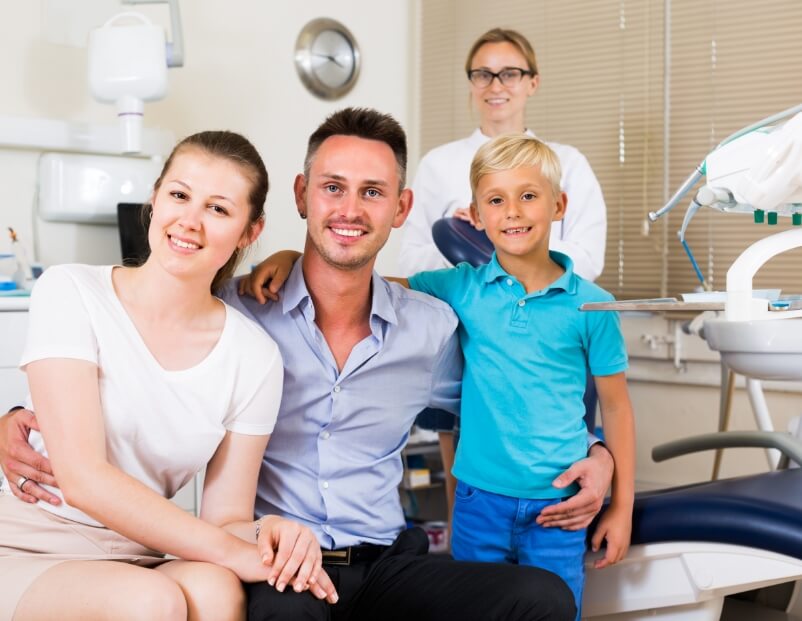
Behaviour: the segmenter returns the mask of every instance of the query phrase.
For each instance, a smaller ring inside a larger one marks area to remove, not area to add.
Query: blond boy
[[[570,465],[587,454],[587,431],[583,421],[586,368],[590,369],[598,391],[607,445],[616,461],[611,502],[591,539],[594,550],[606,539],[607,549],[597,568],[619,561],[625,555],[630,539],[634,478],[634,424],[625,378],[627,357],[616,313],[583,313],[578,310],[583,303],[612,300],[611,294],[574,274],[571,258],[548,249],[551,224],[565,217],[567,198],[560,190],[560,163],[553,151],[534,137],[517,134],[498,137],[479,149],[471,165],[472,217],[483,228],[496,249],[490,263],[475,268],[463,263],[454,268],[420,273],[409,278],[409,286],[450,303],[460,319],[459,334],[465,362],[462,390],[461,434],[453,472],[458,480],[452,525],[452,552],[457,559],[527,564],[551,570],[566,580],[580,606],[584,575],[585,530],[546,529],[535,521],[542,509],[577,491],[556,489],[551,482]]]

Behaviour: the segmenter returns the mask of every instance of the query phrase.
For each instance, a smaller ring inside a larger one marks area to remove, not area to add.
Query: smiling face
[[[539,77],[526,75],[517,83],[505,87],[498,78],[493,79],[490,84],[484,87],[478,87],[470,83],[472,99],[481,117],[481,125],[486,134],[491,135],[509,131],[523,131],[525,106],[529,97],[536,92]],[[478,49],[471,60],[470,66],[472,70],[483,69],[496,73],[508,68],[530,69],[525,57],[514,44],[506,42],[486,43]]]
[[[222,157],[211,155],[198,148],[188,147],[177,151],[152,198],[153,213],[148,236],[151,249],[149,261],[157,261],[168,273],[181,278],[191,278],[210,282],[238,248],[244,248],[261,233],[262,220],[250,226],[250,194],[253,184],[244,167]]]
[[[481,223],[494,246],[499,260],[503,265],[508,259],[519,260],[547,261],[551,223],[564,217],[566,206],[566,197],[564,193],[555,196],[552,184],[542,174],[539,166],[523,166],[512,169],[489,173],[481,177],[477,183],[474,202],[471,206],[473,217]]]
[[[326,139],[317,150],[310,164],[308,176],[300,175],[296,178],[295,191],[296,203],[300,214],[308,219],[306,254],[320,258],[330,266],[346,270],[354,270],[367,266],[371,269],[376,255],[386,242],[392,229],[403,225],[412,204],[411,190],[399,190],[400,182],[397,161],[392,149],[384,142],[345,135],[335,135]]]

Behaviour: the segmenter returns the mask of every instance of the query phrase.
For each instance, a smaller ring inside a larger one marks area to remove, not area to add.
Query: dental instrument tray
[[[619,300],[607,302],[600,302],[586,303],[580,306],[580,311],[651,311],[655,312],[678,311],[702,312],[707,311],[725,311],[725,300],[713,300],[706,302],[692,302],[678,301],[675,297],[663,298],[627,300]],[[782,297],[769,303],[769,311],[785,311],[802,309],[802,296],[793,295]]]
[[[696,312],[709,311],[724,311],[724,301],[696,302],[682,302],[672,297],[670,298],[663,298],[628,300],[621,300],[606,302],[598,302],[586,303],[580,306],[580,311],[608,311],[612,310],[619,311],[692,311]]]

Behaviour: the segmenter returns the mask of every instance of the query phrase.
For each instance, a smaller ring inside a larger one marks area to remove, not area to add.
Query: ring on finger
[[[20,491],[24,493],[24,485],[30,480],[28,477],[24,476],[20,476],[17,481],[17,487],[18,487]]]

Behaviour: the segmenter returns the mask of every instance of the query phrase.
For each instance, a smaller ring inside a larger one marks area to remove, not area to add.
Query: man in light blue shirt
[[[312,527],[324,552],[324,566],[339,592],[336,606],[281,585],[249,584],[249,619],[394,620],[438,621],[449,618],[487,620],[574,619],[575,609],[569,589],[557,576],[536,568],[484,563],[463,563],[427,553],[428,541],[420,529],[405,530],[397,487],[402,477],[401,451],[417,413],[427,405],[457,412],[461,366],[454,313],[441,302],[385,282],[372,272],[376,256],[392,230],[404,222],[412,206],[411,190],[405,189],[406,143],[404,132],[393,118],[370,110],[349,108],[333,114],[311,135],[303,173],[295,179],[295,197],[300,216],[309,222],[304,257],[296,266],[278,304],[264,306],[238,299],[231,288],[223,296],[261,324],[279,344],[285,364],[285,385],[279,418],[263,463],[256,505],[258,515],[278,513]],[[611,458],[601,446],[595,455],[580,462],[568,477],[579,476],[592,483],[571,500],[557,520],[589,519],[598,510],[612,475]],[[8,453],[8,445],[21,443],[17,417],[13,423],[0,419],[0,460]],[[40,488],[29,484],[26,489],[40,495]]]
[[[336,549],[364,543],[390,545],[405,525],[397,489],[402,477],[401,453],[416,413],[428,406],[457,411],[459,402],[462,360],[456,333],[457,319],[449,306],[431,297],[393,285],[373,273],[370,282],[369,334],[355,346],[340,369],[316,320],[319,310],[303,279],[306,260],[297,262],[282,292],[280,301],[263,306],[251,297],[239,297],[233,282],[222,297],[257,322],[278,342],[285,365],[285,384],[280,413],[260,475],[256,507],[257,515],[276,514],[291,516],[314,530],[324,549]]]

